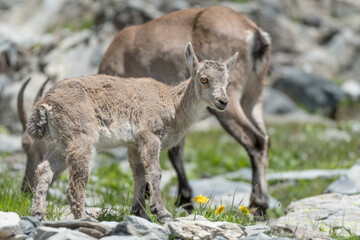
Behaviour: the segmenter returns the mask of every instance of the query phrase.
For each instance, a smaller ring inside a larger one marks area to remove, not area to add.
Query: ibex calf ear
[[[189,41],[185,49],[185,56],[186,64],[187,64],[191,74],[192,76],[194,72],[195,72],[199,62],[196,56],[191,43]]]
[[[239,54],[237,51],[233,56],[224,62],[229,72],[231,70],[234,64],[235,64]]]

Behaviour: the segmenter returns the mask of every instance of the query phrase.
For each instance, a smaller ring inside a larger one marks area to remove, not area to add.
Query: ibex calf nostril
[[[223,105],[223,106],[227,106],[228,102],[229,101],[225,100],[219,99],[219,103]]]

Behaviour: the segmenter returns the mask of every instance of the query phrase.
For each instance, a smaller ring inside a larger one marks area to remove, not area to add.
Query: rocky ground
[[[329,232],[336,236],[353,237],[360,236],[359,227],[360,217],[360,195],[349,196],[338,194],[328,194],[299,200],[288,207],[288,214],[271,223],[266,224],[262,223],[254,225],[246,226],[228,222],[212,222],[201,216],[191,215],[184,217],[177,218],[173,221],[160,225],[135,216],[127,216],[123,222],[98,221],[92,218],[81,220],[64,220],[52,222],[39,222],[36,218],[29,216],[20,218],[15,212],[0,212],[0,239],[45,239],[58,240],[67,239],[71,240],[90,239],[118,240],[124,239],[236,239],[331,239]],[[275,237],[280,235],[288,237]]]
[[[21,126],[17,117],[16,100],[19,89],[26,78],[33,77],[25,94],[25,109],[29,112],[38,88],[47,77],[53,77],[53,82],[69,77],[96,73],[103,54],[116,33],[125,26],[140,24],[172,11],[192,7],[215,5],[225,5],[245,14],[271,35],[272,43],[271,71],[264,94],[264,110],[267,121],[284,122],[292,121],[313,122],[329,122],[324,117],[335,119],[342,118],[341,106],[357,106],[360,96],[360,3],[356,0],[305,0],[205,1],[125,0],[83,1],[61,0],[2,0],[0,4],[0,148],[1,172],[13,171],[18,172],[24,170],[24,158],[21,154]],[[324,169],[284,172],[275,171],[268,175],[268,180],[279,182],[277,187],[287,189],[295,181],[339,178],[326,188],[326,194],[303,199],[292,203],[286,208],[286,216],[253,226],[243,226],[234,223],[211,222],[199,216],[188,216],[162,226],[130,215],[122,222],[98,221],[92,218],[83,221],[63,220],[59,222],[39,222],[30,217],[20,217],[15,213],[0,212],[0,239],[167,239],[171,238],[200,239],[260,239],[285,237],[305,239],[312,238],[329,239],[335,236],[353,237],[360,236],[360,187],[357,179],[360,174],[360,166],[356,164],[349,168],[334,167],[330,170]],[[192,180],[193,194],[214,195],[213,203],[230,205],[233,200],[247,206],[251,187],[248,182],[251,178],[251,171],[248,167],[241,170]],[[318,139],[347,144],[353,141],[353,136],[339,127],[329,127]],[[164,189],[171,185],[175,172],[165,169],[162,185]],[[196,130],[205,130],[215,125],[212,119],[197,126]],[[124,159],[124,151],[120,149],[111,153],[118,160]],[[359,133],[360,127],[356,122],[351,124],[352,133]],[[279,201],[271,197],[271,208],[279,208]],[[356,158],[357,150],[349,150],[349,158]],[[52,194],[64,198],[63,193],[55,190]],[[125,172],[128,167],[125,160],[120,163]],[[175,195],[176,187],[168,189],[171,195]],[[193,167],[188,163],[187,167],[190,172]],[[93,197],[88,203],[96,202]]]

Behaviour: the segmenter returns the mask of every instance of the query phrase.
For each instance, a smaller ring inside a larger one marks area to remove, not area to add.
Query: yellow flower
[[[194,199],[193,197],[194,202],[199,204],[200,203],[206,203],[210,200],[205,196],[202,196],[200,193],[198,197],[197,195]]]
[[[249,215],[250,213],[249,209],[247,207],[240,205],[238,209],[240,213],[245,213],[243,214]]]
[[[224,212],[224,205],[220,205],[215,211],[215,214],[218,215],[223,212]]]

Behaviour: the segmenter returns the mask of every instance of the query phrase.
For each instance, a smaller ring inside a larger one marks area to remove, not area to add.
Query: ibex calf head
[[[42,101],[38,102],[34,107],[28,125],[27,132],[34,138],[40,139],[45,136],[49,143],[49,149],[44,160],[38,167],[36,171],[36,184],[32,210],[32,214],[41,218],[45,218],[46,193],[53,178],[69,166],[69,185],[67,189],[67,196],[72,212],[76,218],[85,218],[84,203],[85,189],[90,173],[89,163],[97,150],[122,146],[128,146],[128,156],[134,177],[134,196],[132,204],[132,212],[143,217],[147,217],[145,210],[145,191],[148,186],[150,193],[150,210],[161,221],[171,220],[171,215],[166,209],[161,198],[160,188],[161,170],[159,162],[159,150],[168,149],[178,144],[192,123],[197,120],[207,107],[222,111],[226,110],[228,99],[226,93],[226,88],[229,82],[229,71],[237,59],[237,53],[224,63],[208,60],[199,62],[189,42],[185,49],[185,56],[186,62],[191,72],[191,78],[171,88],[151,78],[123,78],[98,75],[69,79],[60,82],[47,93]]]

